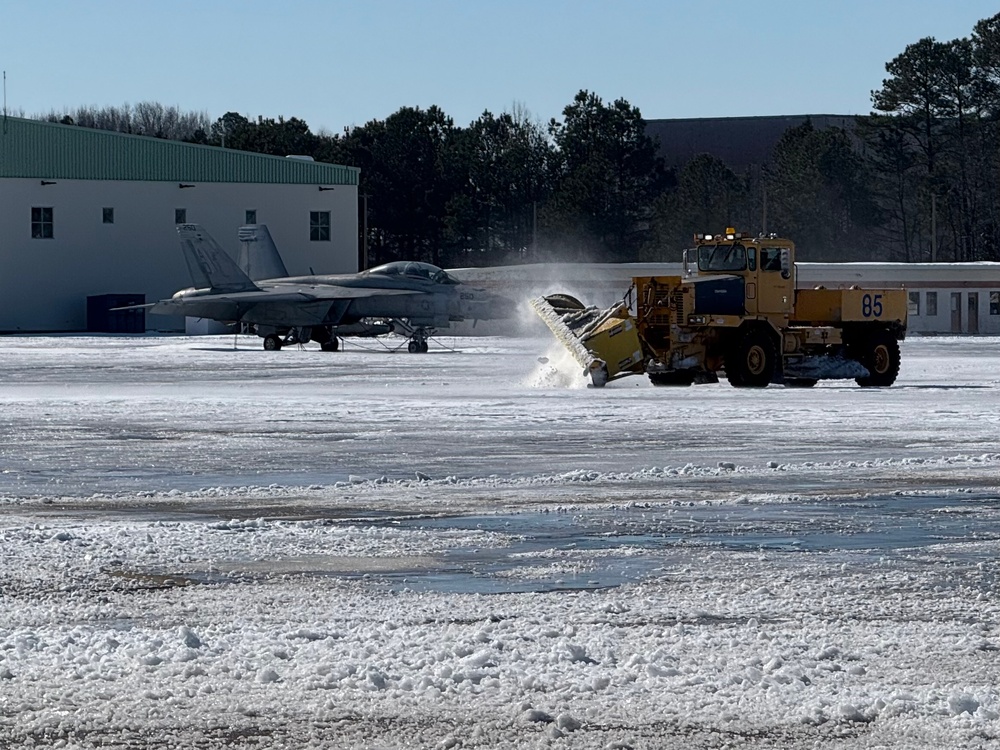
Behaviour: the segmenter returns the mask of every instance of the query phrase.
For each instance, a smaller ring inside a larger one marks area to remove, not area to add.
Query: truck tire
[[[878,328],[869,333],[856,345],[857,359],[870,373],[868,377],[856,378],[856,383],[863,387],[884,387],[891,386],[898,376],[901,358],[898,340],[891,332],[883,328]]]
[[[725,358],[725,370],[730,383],[735,387],[764,388],[771,382],[774,372],[776,357],[776,351],[772,337],[764,330],[754,327],[741,334]]]

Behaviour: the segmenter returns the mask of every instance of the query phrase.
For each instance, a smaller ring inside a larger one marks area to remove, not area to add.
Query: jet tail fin
[[[195,287],[200,288],[210,288],[214,291],[225,292],[254,291],[259,289],[247,275],[201,226],[196,224],[181,224],[177,229],[185,259]]]
[[[242,225],[237,232],[241,245],[236,265],[253,281],[276,278],[287,277],[288,273],[280,255],[265,224]]]

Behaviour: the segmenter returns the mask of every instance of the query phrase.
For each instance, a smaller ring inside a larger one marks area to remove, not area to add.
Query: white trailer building
[[[183,223],[199,223],[225,248],[235,256],[238,227],[245,224],[266,223],[290,274],[355,272],[358,268],[358,169],[297,158],[284,158],[17,118],[0,120],[0,332],[82,331],[87,329],[87,297],[103,295],[143,295],[147,302],[163,298],[192,284],[174,227]],[[184,320],[147,316],[146,325],[150,329],[183,330]]]

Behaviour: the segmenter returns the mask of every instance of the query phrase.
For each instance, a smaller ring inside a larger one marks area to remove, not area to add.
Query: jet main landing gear
[[[267,334],[263,339],[263,349],[269,351],[278,351],[285,345],[306,344],[311,340],[311,330],[308,328],[296,328],[290,330],[283,336],[277,332]]]
[[[408,350],[411,353],[426,353],[428,350],[428,337],[434,334],[435,328],[414,326],[404,319],[393,319],[390,323],[390,328],[391,332],[409,337]]]

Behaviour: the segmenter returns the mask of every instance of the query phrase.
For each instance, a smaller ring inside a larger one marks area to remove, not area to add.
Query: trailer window
[[[908,315],[915,316],[920,316],[920,293],[915,291],[908,293]]]
[[[937,292],[926,292],[926,316],[937,316]]]
[[[990,291],[990,296],[989,315],[1000,315],[1000,291]]]

